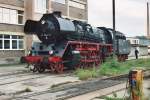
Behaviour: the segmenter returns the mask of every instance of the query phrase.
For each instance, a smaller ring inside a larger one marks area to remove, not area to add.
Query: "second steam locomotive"
[[[96,66],[102,63],[105,59],[107,57],[112,55],[113,48],[112,45],[113,41],[112,30],[104,27],[93,27],[87,23],[75,20],[72,21],[68,19],[64,18],[61,17],[61,13],[59,12],[56,12],[48,14],[44,14],[42,18],[38,21],[28,20],[25,25],[24,30],[26,34],[32,34],[37,35],[37,36],[41,42],[34,42],[32,48],[32,53],[29,55],[25,57],[26,61],[29,63],[34,65],[34,67],[33,71],[44,72],[46,68],[51,70],[51,71],[60,73],[64,71],[65,68],[72,69],[89,67],[94,66]],[[116,55],[120,61],[124,61],[128,56],[130,52],[130,46],[124,34],[120,32],[116,31],[116,45],[115,47]]]

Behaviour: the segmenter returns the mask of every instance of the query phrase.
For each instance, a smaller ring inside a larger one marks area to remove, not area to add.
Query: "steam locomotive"
[[[92,27],[91,25],[81,21],[66,19],[68,18],[62,18],[61,13],[62,12],[55,12],[48,14],[44,14],[42,18],[38,21],[29,20],[25,23],[24,32],[27,34],[32,34],[37,35],[37,36],[41,42],[34,42],[32,46],[31,54],[26,56],[25,58],[27,62],[34,65],[33,71],[35,72],[37,71],[41,73],[48,69],[54,72],[61,73],[63,72],[65,68],[70,69],[82,68],[100,65],[106,58],[112,55],[113,47],[112,48],[113,40],[113,30],[108,28],[102,27]],[[116,45],[115,47],[116,55],[120,61],[124,61],[128,56],[130,52],[130,46],[124,34],[120,32],[116,31],[116,42],[115,40]]]

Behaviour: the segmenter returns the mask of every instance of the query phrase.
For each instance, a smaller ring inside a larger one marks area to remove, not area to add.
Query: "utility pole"
[[[116,42],[115,44],[116,37],[115,39],[116,33],[116,27],[115,14],[115,0],[112,1],[112,6],[113,18],[113,56],[115,56],[116,50],[115,52],[116,48],[116,44],[115,46]]]
[[[147,2],[147,36],[149,37],[150,36],[149,29],[149,2]]]
[[[66,2],[67,6],[67,18],[70,18],[70,11],[69,0],[64,1]]]

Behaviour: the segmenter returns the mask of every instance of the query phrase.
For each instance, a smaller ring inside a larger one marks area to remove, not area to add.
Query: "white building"
[[[148,47],[150,40],[145,37],[127,37],[127,40],[130,42],[131,46],[131,51],[129,55],[129,57],[131,57],[135,56],[135,48],[136,50],[136,47],[139,52],[139,56],[147,56],[148,54]]]

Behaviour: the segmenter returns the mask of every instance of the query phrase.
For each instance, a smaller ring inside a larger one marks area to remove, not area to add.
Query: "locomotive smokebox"
[[[33,34],[37,35],[40,40],[44,43],[47,44],[51,44],[52,42],[56,42],[62,40],[62,37],[59,36],[61,36],[66,37],[68,33],[70,36],[70,34],[74,34],[76,32],[74,24],[72,21],[61,17],[61,12],[57,11],[55,12],[54,12],[50,14],[44,14],[42,18],[38,21],[27,20],[26,24],[25,22],[24,32],[27,34]]]
[[[36,34],[34,33],[38,32],[38,21],[28,20],[27,20],[24,27],[24,32],[27,34]]]

